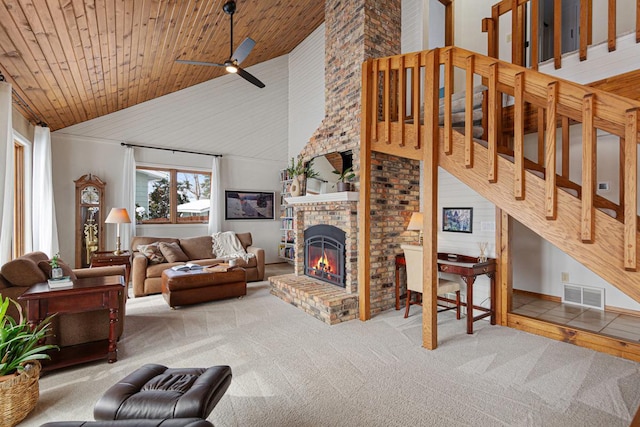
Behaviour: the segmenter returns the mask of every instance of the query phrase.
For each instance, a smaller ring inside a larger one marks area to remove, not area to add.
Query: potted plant
[[[59,253],[56,253],[52,258],[49,263],[51,267],[51,278],[53,279],[57,279],[63,277],[63,269],[60,267],[59,262],[60,257]]]
[[[352,167],[348,167],[341,172],[337,170],[334,170],[333,173],[338,175],[337,188],[337,192],[346,191],[350,191],[351,187],[350,181],[357,175],[352,171]]]
[[[290,161],[290,165],[286,169],[289,177],[292,181],[290,189],[290,193],[292,197],[300,196],[303,192],[304,183],[306,178],[313,178],[318,176],[318,174],[312,167],[313,159],[305,164],[301,156],[297,156],[297,160],[292,157]]]
[[[0,296],[0,418],[10,425],[17,425],[35,407],[39,394],[38,382],[40,370],[40,364],[38,360],[50,358],[46,351],[59,348],[54,345],[41,344],[48,335],[51,327],[51,316],[46,318],[36,327],[32,328],[22,314],[22,308],[18,303],[8,298],[4,299]],[[14,304],[18,310],[19,320],[17,321],[7,314],[8,309],[10,304]]]

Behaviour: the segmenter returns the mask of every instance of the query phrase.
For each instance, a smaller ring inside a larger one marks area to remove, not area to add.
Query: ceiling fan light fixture
[[[231,64],[227,64],[225,68],[227,72],[232,73],[237,73],[238,69],[235,65]]]

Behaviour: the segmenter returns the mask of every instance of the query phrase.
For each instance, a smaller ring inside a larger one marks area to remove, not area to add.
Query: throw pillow
[[[16,258],[16,259],[8,262],[1,267],[1,272],[5,279],[13,285],[22,287],[27,286],[31,286],[37,283],[45,282],[47,278],[43,272],[38,267],[37,263],[31,259],[21,258]]]
[[[148,258],[150,264],[157,264],[161,263],[166,262],[165,258],[162,253],[159,247],[159,242],[155,242],[147,245],[139,245],[137,248],[138,251]]]
[[[64,276],[69,276],[72,281],[76,281],[77,277],[73,271],[70,266],[63,261],[58,258],[58,264],[60,268],[62,268]],[[50,260],[43,260],[38,262],[38,267],[43,271],[47,278],[51,278],[51,272],[52,268],[50,264]]]
[[[159,242],[159,248],[161,252],[164,257],[169,263],[189,261],[189,257],[183,251],[178,243],[172,242]]]

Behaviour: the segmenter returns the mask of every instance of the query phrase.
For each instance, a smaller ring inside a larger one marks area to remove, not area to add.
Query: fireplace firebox
[[[304,240],[305,244],[304,249],[304,274],[311,277],[345,288],[345,232],[338,228],[330,225],[315,225],[304,230]]]

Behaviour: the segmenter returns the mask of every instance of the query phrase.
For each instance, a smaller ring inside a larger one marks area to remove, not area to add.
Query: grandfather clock
[[[75,202],[76,206],[76,225],[75,232],[76,236],[75,247],[75,264],[76,268],[80,268],[89,267],[91,260],[91,253],[104,250],[103,233],[105,216],[104,209],[104,194],[106,184],[99,178],[91,174],[87,174],[74,181],[76,188]]]

